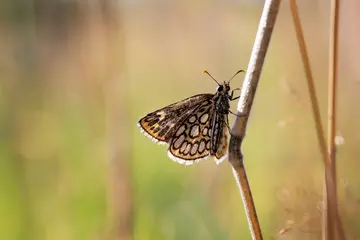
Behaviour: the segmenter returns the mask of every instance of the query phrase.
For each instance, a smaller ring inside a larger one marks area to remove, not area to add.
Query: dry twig
[[[231,136],[229,148],[229,160],[233,168],[233,172],[241,194],[248,221],[251,234],[253,239],[263,239],[260,226],[250,188],[246,174],[245,167],[243,163],[243,156],[241,152],[241,144],[245,135],[246,127],[248,119],[254,98],[268,46],[269,46],[270,40],[280,4],[280,0],[267,0],[264,5],[264,6],[251,56],[241,93],[241,96],[239,100],[235,122],[231,130]]]
[[[338,36],[339,2],[338,0],[332,0],[331,3],[330,24],[329,45],[329,56],[328,95],[328,144],[327,149],[328,153],[328,157],[330,161],[330,168],[329,173],[334,182],[333,189],[335,197],[334,202],[334,209],[333,209],[338,232],[340,239],[346,239],[345,234],[338,210],[337,197],[337,191],[336,164],[336,157],[335,140],[336,118],[336,98],[337,94],[336,92],[337,88],[338,52]]]
[[[343,240],[345,237],[342,230],[342,225],[338,214],[337,205],[336,181],[333,175],[331,160],[326,149],[326,145],[325,136],[321,120],[314,82],[314,81],[311,69],[305,41],[298,13],[296,4],[296,0],[291,0],[290,5],[291,11],[293,18],[296,34],[302,59],[306,76],[310,98],[312,106],[312,111],[314,119],[318,141],[325,167],[325,180],[326,190],[324,200],[324,205],[326,202],[326,215],[324,215],[324,219],[323,238],[326,239],[334,239],[334,225],[333,221],[336,220],[336,224],[339,231],[340,237],[341,235]]]

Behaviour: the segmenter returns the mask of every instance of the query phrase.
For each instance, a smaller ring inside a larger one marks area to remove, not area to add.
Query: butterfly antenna
[[[238,74],[242,72],[246,72],[244,70],[240,70],[234,74],[228,81],[230,83],[231,80]]]
[[[209,78],[211,78],[219,85],[220,85],[217,80],[213,77],[212,76],[207,70],[203,70],[202,73],[203,74],[207,74],[207,75],[211,77]]]

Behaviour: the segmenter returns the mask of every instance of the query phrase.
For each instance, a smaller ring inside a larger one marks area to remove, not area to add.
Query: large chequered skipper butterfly
[[[234,89],[229,95],[230,89],[230,80],[243,70],[238,71],[229,81],[225,81],[221,84],[214,79],[205,69],[203,73],[209,75],[218,85],[217,90],[215,94],[205,93],[207,94],[199,94],[170,105],[155,111],[148,114],[139,121],[138,125],[143,133],[159,144],[168,144],[168,156],[173,160],[180,163],[188,165],[213,156],[218,164],[227,157],[228,135],[229,128],[228,117],[230,105],[229,101],[237,99],[240,97],[233,97],[234,91],[240,88]]]

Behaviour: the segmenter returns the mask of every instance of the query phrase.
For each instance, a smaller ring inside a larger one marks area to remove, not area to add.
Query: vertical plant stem
[[[332,169],[332,173],[335,180],[336,174],[336,160],[334,138],[335,138],[336,118],[336,98],[337,76],[337,44],[338,22],[337,18],[338,14],[338,0],[332,0],[331,3],[330,26],[329,45],[329,55],[328,92],[328,143],[327,147],[330,161]],[[336,185],[335,187],[334,191],[336,189]]]
[[[271,37],[280,4],[280,0],[266,0],[263,10],[253,48],[247,71],[242,88],[237,110],[237,116],[234,124],[231,130],[231,135],[229,147],[229,160],[233,168],[234,176],[239,188],[240,193],[242,197],[252,239],[263,239],[261,230],[249,184],[243,162],[243,156],[241,152],[241,144],[245,134],[247,123],[257,87],[264,61]]]
[[[307,81],[307,84],[311,102],[313,115],[315,123],[316,131],[320,149],[321,153],[325,166],[325,184],[326,192],[324,189],[324,198],[323,202],[326,210],[323,214],[323,239],[327,239],[331,240],[334,239],[334,234],[333,229],[331,208],[329,208],[329,195],[328,170],[330,165],[326,150],[326,145],[325,136],[321,120],[315,87],[314,81],[310,65],[308,54],[304,37],[296,4],[296,0],[290,0],[290,7],[292,15],[300,51],[303,63]]]
[[[334,225],[333,221],[336,220],[337,226],[339,230],[340,236],[343,233],[340,219],[338,215],[337,207],[336,182],[331,173],[331,161],[327,152],[326,148],[326,144],[325,137],[322,125],[315,88],[314,83],[305,41],[296,4],[296,0],[290,0],[290,6],[298,42],[302,59],[304,66],[312,108],[313,115],[315,123],[316,131],[320,149],[325,167],[325,186],[326,190],[324,196],[324,201],[326,212],[324,212],[323,239],[334,239]],[[343,234],[343,239],[346,237]]]
[[[296,4],[296,0],[290,0],[290,6],[291,10],[296,33],[297,38],[303,63],[307,81],[308,89],[312,106],[313,117],[314,117],[317,136],[318,137],[319,145],[324,162],[327,163],[326,143],[324,135],[324,132],[321,120],[317,98],[314,81],[310,64],[308,54],[304,37]]]
[[[330,23],[329,27],[330,31],[329,38],[329,51],[328,86],[328,129],[327,150],[329,161],[329,171],[327,171],[327,175],[333,179],[336,184],[336,175],[335,148],[334,141],[336,118],[335,114],[336,100],[336,90],[337,80],[336,76],[337,70],[337,29],[338,31],[337,22],[337,0],[331,0],[330,19]],[[331,208],[331,204],[328,196],[326,206],[327,204],[327,214],[326,223],[328,227],[332,227],[329,217],[331,217],[330,212],[336,210]],[[335,183],[333,191],[336,196],[337,194],[337,187]],[[329,229],[327,232],[330,233]]]
[[[328,94],[328,146],[327,144],[328,157],[330,161],[330,171],[331,177],[335,184],[334,184],[335,204],[334,214],[336,219],[336,223],[340,239],[345,239],[345,234],[342,223],[340,217],[337,205],[337,196],[336,157],[335,141],[336,121],[336,116],[337,82],[338,60],[338,39],[339,5],[339,0],[332,0],[331,3],[330,24],[329,29],[330,29],[329,40],[329,53]]]

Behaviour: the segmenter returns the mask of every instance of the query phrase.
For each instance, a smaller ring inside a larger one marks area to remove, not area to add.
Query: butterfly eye
[[[228,84],[226,87],[226,91],[229,91],[230,90],[230,86]]]
[[[218,93],[219,92],[223,91],[223,86],[221,85],[219,85],[217,89]]]

